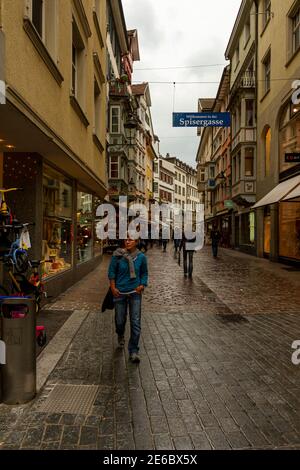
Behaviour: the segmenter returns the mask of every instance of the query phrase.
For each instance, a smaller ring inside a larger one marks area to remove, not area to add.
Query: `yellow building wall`
[[[272,0],[271,8],[272,14],[269,22],[264,29],[264,15],[258,15],[258,55],[257,60],[258,66],[257,101],[257,142],[258,146],[257,159],[257,201],[262,197],[278,183],[279,173],[279,117],[282,106],[291,98],[292,84],[295,78],[300,77],[300,50],[289,63],[288,53],[289,45],[288,14],[296,0]],[[271,84],[270,91],[265,95],[264,78],[264,71],[263,60],[267,52],[271,46]],[[267,126],[271,127],[270,162],[269,174],[265,174],[265,142],[264,133]],[[259,7],[259,11],[263,12],[264,0],[260,0]]]
[[[7,85],[15,90],[43,120],[101,180],[105,181],[105,151],[101,155],[93,141],[94,113],[94,78],[95,70],[93,58],[93,52],[98,52],[104,75],[106,75],[106,61],[105,48],[101,48],[93,21],[93,12],[94,0],[84,0],[83,4],[92,35],[88,40],[81,29],[81,34],[85,41],[86,61],[85,77],[86,81],[86,97],[83,109],[90,124],[86,129],[70,104],[72,65],[71,67],[72,41],[72,14],[76,18],[79,28],[80,24],[72,0],[57,1],[57,67],[65,79],[60,87],[43,61],[24,29],[23,24],[26,0],[5,1],[5,6],[2,5],[2,25],[6,39],[6,79]],[[106,87],[103,83],[101,97],[101,109],[102,123],[100,141],[105,149],[106,117]],[[105,42],[106,30],[106,1],[101,0],[101,27],[103,39]]]

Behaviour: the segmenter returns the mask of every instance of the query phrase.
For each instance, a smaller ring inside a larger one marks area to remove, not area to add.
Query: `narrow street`
[[[118,349],[114,329],[114,317],[111,311],[101,312],[101,303],[107,288],[106,272],[109,260],[108,255],[99,267],[49,305],[46,311],[61,311],[67,321],[38,357],[38,382],[41,388],[37,398],[29,405],[17,407],[0,406],[0,449],[195,449],[300,448],[300,369],[291,362],[292,342],[300,338],[300,273],[290,268],[228,250],[221,250],[218,260],[213,259],[209,247],[196,254],[194,261],[194,276],[192,280],[183,278],[182,268],[175,260],[170,246],[165,254],[157,247],[148,251],[150,283],[144,296],[141,347],[141,362],[139,366],[129,363],[127,350]],[[76,390],[83,395],[76,405]]]

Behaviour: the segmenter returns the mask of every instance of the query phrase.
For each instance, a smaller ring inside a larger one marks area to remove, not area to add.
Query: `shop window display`
[[[77,195],[77,259],[78,263],[84,262],[90,260],[93,255],[93,199],[93,195],[82,192],[78,192]]]
[[[72,251],[73,241],[72,218],[72,187],[69,181],[64,178],[64,176],[47,166],[43,176],[43,233],[42,256],[43,260],[48,261],[43,264],[43,276],[47,277],[56,275],[72,267]]]
[[[94,221],[95,219],[94,228],[94,255],[95,257],[103,254],[103,241],[97,237],[97,225],[101,220],[101,218],[97,218],[96,215],[97,208],[102,202],[98,197],[94,197],[93,203],[94,205]]]
[[[280,172],[291,169],[291,168],[299,163],[297,161],[295,164],[291,163],[287,163],[285,160],[285,155],[288,153],[300,153],[300,122],[299,107],[295,105],[291,107],[288,105],[282,113],[280,123],[279,142],[280,140]]]
[[[282,257],[298,260],[300,260],[300,202],[284,202],[280,203],[279,218],[279,255]]]

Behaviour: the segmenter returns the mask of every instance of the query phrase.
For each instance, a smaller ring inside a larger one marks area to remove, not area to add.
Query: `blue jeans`
[[[115,308],[115,318],[116,332],[118,336],[123,336],[125,332],[128,308],[129,306],[130,323],[131,333],[128,345],[129,354],[138,353],[139,349],[139,342],[141,330],[141,305],[142,295],[137,293],[132,293],[134,294],[121,295],[118,297],[114,298]]]

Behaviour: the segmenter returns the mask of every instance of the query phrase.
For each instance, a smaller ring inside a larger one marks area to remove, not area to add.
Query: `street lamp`
[[[133,140],[135,136],[135,131],[137,128],[137,123],[138,125],[136,118],[132,115],[130,115],[128,120],[124,123],[124,128],[128,130],[129,138],[129,144],[130,146],[133,145]]]

